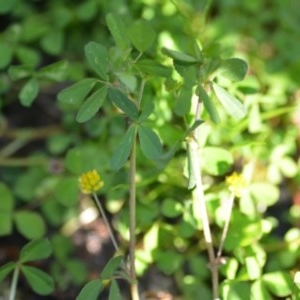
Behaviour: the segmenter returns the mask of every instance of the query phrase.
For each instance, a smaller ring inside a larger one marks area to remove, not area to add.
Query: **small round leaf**
[[[34,239],[41,238],[45,233],[45,225],[44,221],[39,214],[29,211],[16,211],[14,215],[14,220],[17,228],[20,233],[25,237],[29,239]]]

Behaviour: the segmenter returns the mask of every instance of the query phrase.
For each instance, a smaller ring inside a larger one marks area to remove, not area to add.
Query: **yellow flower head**
[[[242,197],[241,196],[247,185],[245,178],[242,175],[235,172],[230,175],[231,176],[226,177],[226,182],[228,186],[230,191],[236,195],[234,196],[240,197]]]
[[[82,193],[86,194],[90,194],[95,192],[99,190],[104,184],[103,180],[102,182],[100,176],[96,170],[92,170],[82,174],[79,178],[79,187]]]

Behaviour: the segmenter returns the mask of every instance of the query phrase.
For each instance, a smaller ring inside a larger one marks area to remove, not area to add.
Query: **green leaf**
[[[49,24],[49,19],[45,17],[46,16],[41,14],[35,13],[37,14],[32,14],[27,16],[23,21],[22,24],[22,28],[21,41],[25,42],[25,44],[35,41],[39,39],[46,34],[51,27],[52,25]]]
[[[249,283],[245,281],[229,280],[223,284],[223,295],[222,299],[239,300],[250,300],[251,298],[250,289],[250,285]],[[228,292],[224,296],[224,291]]]
[[[299,168],[297,162],[292,158],[287,156],[281,158],[278,163],[279,166],[278,166],[283,175],[288,178],[293,178],[297,175]]]
[[[154,41],[156,36],[155,32],[152,28],[149,22],[144,20],[139,20],[135,22],[128,28],[127,32],[130,39],[135,48],[141,52],[143,52],[149,48],[150,48]]]
[[[271,292],[273,294],[279,297],[285,297],[291,294],[292,286],[293,284],[291,276],[287,273],[279,271],[275,271],[277,272],[267,273],[262,276],[262,279],[264,283]]]
[[[122,16],[113,13],[109,13],[106,17],[107,26],[108,26],[110,33],[111,33],[116,44],[120,49],[125,50],[129,48],[131,43],[128,37],[125,24],[122,19]]]
[[[100,88],[93,93],[81,106],[76,116],[76,121],[80,123],[86,122],[87,121],[91,119],[99,110],[103,104],[104,100],[106,99],[107,93],[108,90],[106,86],[102,86],[104,87]]]
[[[14,217],[15,222],[17,229],[22,235],[28,239],[36,239],[40,238],[45,235],[46,228],[45,225],[44,221],[39,214],[35,213],[36,212],[27,211],[23,210],[25,211],[19,211],[15,212]]]
[[[257,215],[257,205],[256,201],[254,201],[253,197],[251,197],[250,193],[244,193],[242,197],[240,198],[239,203],[239,207],[240,211],[246,215],[251,216],[253,217]]]
[[[51,244],[53,248],[53,252],[55,256],[56,257],[60,260],[63,260],[68,258],[71,254],[73,250],[73,246],[72,242],[68,237],[61,233],[57,233],[51,237]]]
[[[169,68],[160,64],[155,61],[151,59],[141,59],[143,60],[139,60],[135,65],[138,69],[144,73],[155,76],[167,77],[171,76],[172,70]]]
[[[141,126],[138,127],[138,133],[140,145],[142,151],[145,156],[149,159],[154,160],[158,160],[161,158],[162,154],[162,145],[158,136],[152,129],[141,125]]]
[[[167,199],[164,200],[161,207],[161,211],[163,215],[167,217],[172,218],[176,217],[182,214],[183,210],[182,204],[179,202],[175,200],[167,198]]]
[[[86,58],[87,58],[88,62],[92,68],[102,79],[107,80],[108,80],[107,71],[108,73],[109,62],[109,58],[107,49],[102,45],[98,43],[94,42],[89,42],[84,48]]]
[[[16,195],[20,200],[28,202],[35,201],[36,191],[37,187],[40,185],[42,180],[46,173],[46,171],[41,168],[36,168],[32,167],[25,171],[15,180],[14,191]]]
[[[5,279],[10,272],[12,272],[12,271],[15,267],[16,263],[12,262],[9,262],[4,265],[0,267],[0,283]]]
[[[234,223],[234,226],[232,226],[231,233],[226,237],[225,244],[225,249],[232,250],[237,247],[245,247],[252,244],[261,238],[262,234],[263,236],[262,222],[254,219],[245,215],[240,212],[233,211],[232,219]],[[257,258],[258,260],[258,255]]]
[[[52,248],[50,243],[48,239],[44,238],[42,239],[32,240],[24,246],[22,248],[20,252],[20,262],[24,263],[26,262],[38,260],[48,258],[52,252]]]
[[[209,147],[211,146],[207,147],[204,147],[201,151],[201,156],[203,164],[203,169],[209,174],[215,176],[219,176],[223,175],[228,172],[231,167],[233,163],[233,158],[231,152],[228,151],[222,148],[214,147]]]
[[[0,193],[1,197],[0,206],[0,212],[7,213],[13,212],[14,202],[13,196],[10,190],[4,183],[0,182]]]
[[[232,81],[239,81],[243,80],[246,74],[248,67],[245,61],[241,59],[236,58],[233,58],[222,61],[220,66],[218,70],[218,74]]]
[[[216,83],[212,83],[213,88],[215,93],[217,97],[220,101],[224,108],[233,118],[240,119],[244,118],[246,115],[246,110],[244,105],[237,99],[217,84]]]
[[[21,269],[21,270],[31,288],[38,294],[41,295],[46,295],[51,294],[54,290],[54,282],[51,276],[50,276],[46,273],[45,272],[34,267],[23,265],[22,264]]]
[[[120,169],[125,163],[129,157],[132,147],[135,136],[135,132],[136,130],[135,126],[130,126],[132,127],[129,127],[126,133],[122,139],[121,139],[120,143],[117,147],[112,156],[110,162],[111,168],[116,171]]]
[[[278,201],[280,192],[279,191],[278,187],[268,182],[256,182],[251,184],[249,188],[251,195],[255,200],[257,204],[262,204],[267,206],[271,206],[275,204]]]
[[[158,249],[159,245],[159,223],[154,221],[149,229],[145,233],[143,237],[144,249],[144,251],[150,253],[154,253],[155,250]]]
[[[55,63],[54,63],[40,69],[37,73],[38,76],[52,81],[58,81],[56,82],[63,81],[66,77],[67,73],[68,65],[67,61],[60,61]]]
[[[110,285],[109,294],[109,300],[122,300],[123,298],[120,292],[120,290],[116,281],[117,280],[112,280]]]
[[[84,171],[84,154],[82,150],[78,148],[72,148],[67,152],[65,160],[65,165],[67,170],[79,175]]]
[[[92,0],[90,1],[86,1],[82,2],[78,7],[77,5],[77,14],[78,18],[82,21],[89,21],[93,19],[97,13],[98,11],[98,3]]]
[[[173,64],[175,69],[178,74],[180,74],[183,80],[184,84],[185,87],[189,87],[191,88],[198,83],[198,69],[199,69],[196,64],[184,64],[180,62],[176,61],[174,61]]]
[[[182,84],[177,80],[175,80],[170,77],[166,79],[164,83],[164,86],[167,92],[172,93],[176,92],[177,91],[181,88]]]
[[[102,288],[102,285],[100,279],[95,279],[85,284],[85,285],[81,290],[77,297],[76,296],[76,300],[88,300],[86,299],[93,300],[97,300]]]
[[[109,89],[109,90],[108,94],[111,101],[120,109],[127,115],[129,116],[129,118],[136,121],[138,119],[138,115],[139,115],[137,107],[135,103],[127,98],[127,96],[118,90],[114,89]]]
[[[263,125],[262,118],[261,114],[260,107],[259,103],[255,102],[251,105],[248,115],[248,119],[247,117],[249,132],[252,133],[257,133],[261,132]]]
[[[34,71],[32,67],[24,65],[19,65],[21,66],[13,66],[9,67],[8,72],[9,75],[11,79],[15,81],[16,80],[22,79],[28,77],[32,75]]]
[[[195,223],[193,218],[191,216],[189,217],[184,217],[180,222],[178,225],[178,235],[183,238],[186,239],[192,238],[192,236],[194,236],[196,232],[197,225],[193,224]],[[187,215],[186,213],[185,215]],[[191,221],[192,219],[192,223]]]
[[[0,43],[0,69],[2,69],[9,65],[9,64],[11,61],[13,54],[12,46],[11,48],[7,43],[1,42]],[[0,6],[0,7],[2,6],[2,2]],[[1,8],[0,9],[1,11]]]
[[[266,287],[265,285],[261,279],[255,281],[254,282],[251,286],[251,294],[254,300],[255,299],[271,300],[273,299]]]
[[[163,53],[169,57],[171,57],[173,60],[184,63],[196,63],[200,61],[196,58],[190,55],[183,52],[181,52],[174,50],[169,49],[164,47],[162,50]]]
[[[76,177],[62,177],[56,186],[54,192],[54,196],[56,201],[62,205],[66,207],[70,207],[75,205],[74,204],[78,201],[77,197],[78,193],[78,178]]]
[[[226,262],[226,264],[222,265],[220,269],[222,274],[226,276],[227,279],[234,279],[236,276],[239,266],[238,260],[237,259],[233,257],[234,258],[228,258]]]
[[[58,55],[63,51],[64,43],[65,39],[64,32],[55,28],[55,29],[46,33],[41,39],[41,45],[44,51],[49,54],[52,55]]]
[[[0,211],[0,236],[3,236],[8,235],[12,233],[13,226],[12,219],[12,212],[4,212]]]
[[[58,96],[58,100],[62,103],[64,103],[74,105],[79,105],[92,89],[95,85],[97,82],[97,80],[92,78],[87,78],[78,82],[59,92]]]
[[[189,113],[190,111],[191,105],[191,101],[193,93],[192,89],[193,88],[184,86],[180,91],[177,97],[175,98],[174,111],[177,115],[182,116],[183,116]]]
[[[50,226],[61,226],[65,219],[66,214],[69,208],[65,208],[55,201],[54,202],[51,196],[46,198],[47,201],[43,201],[45,202],[41,205],[41,210]]]
[[[75,284],[81,284],[85,281],[88,276],[88,274],[87,269],[85,264],[82,260],[76,259],[71,259],[68,257],[66,262],[65,263],[65,267],[68,273],[72,278],[72,282]]]
[[[136,207],[136,220],[139,225],[140,223],[141,228],[144,228],[153,224],[154,220],[159,217],[159,213],[160,213],[159,209],[159,205],[157,202],[156,204],[153,203],[149,204],[142,204]]]
[[[173,250],[159,250],[157,248],[153,255],[158,268],[162,271],[168,275],[171,275],[176,270],[180,269],[183,259],[182,255],[179,254],[181,253],[176,252]]]
[[[245,264],[249,278],[250,280],[254,280],[260,278],[262,271],[262,269],[258,261],[256,256],[248,256],[246,257],[245,258]]]
[[[18,45],[18,46],[15,51],[15,53],[16,57],[17,57],[22,65],[24,65],[29,66],[34,68],[37,67],[41,59],[39,51],[36,49],[31,47]]]
[[[12,10],[14,7],[16,3],[16,1],[14,0],[1,0],[0,10],[0,14],[5,14]]]
[[[24,85],[19,94],[19,98],[23,106],[28,107],[32,104],[34,100],[37,96],[39,92],[39,86],[38,82],[36,78],[32,78]]]
[[[127,72],[115,72],[114,74],[116,75],[119,80],[130,92],[134,92],[136,90],[137,84],[137,80],[135,76],[134,75]]]
[[[300,288],[300,272],[298,271],[297,271],[294,276],[294,283],[298,286],[296,287]]]
[[[208,95],[201,85],[198,85],[196,92],[202,101],[204,105],[204,107],[208,113],[210,117],[214,123],[218,123],[220,122],[220,118],[217,110],[215,105],[212,100]]]
[[[153,112],[155,107],[154,106],[152,99],[151,99],[148,101],[147,102],[145,98],[145,101],[142,102],[141,112],[138,120],[140,121],[138,122],[142,122],[148,119],[148,118]]]
[[[109,164],[109,157],[106,149],[101,149],[95,144],[86,143],[86,144],[74,148],[69,150],[66,156],[65,163],[66,169],[77,175],[81,175],[84,171],[85,172],[89,171],[95,168],[95,166],[99,166],[105,169]]]
[[[111,279],[113,276],[115,272],[121,265],[123,258],[123,256],[118,256],[111,258],[105,266],[101,273],[101,278],[104,279]]]
[[[54,135],[53,135],[47,139],[47,148],[50,154],[53,155],[63,155],[69,148],[71,144],[72,146],[73,140],[74,142],[73,136],[66,132],[64,133],[58,133]]]

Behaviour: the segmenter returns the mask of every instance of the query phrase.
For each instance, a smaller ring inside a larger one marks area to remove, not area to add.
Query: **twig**
[[[130,186],[129,193],[130,193],[129,198],[129,223],[130,221],[129,229],[130,233],[129,250],[129,259],[130,271],[131,285],[130,287],[132,300],[139,300],[139,296],[137,280],[136,276],[135,263],[135,249],[136,239],[135,235],[136,221],[136,143],[136,139],[137,131],[135,131],[130,157],[130,175],[129,182]],[[143,78],[141,84],[138,96],[137,103],[137,108],[140,109],[143,93],[145,87],[146,79]]]
[[[138,286],[137,284],[135,266],[135,248],[136,240],[135,236],[136,220],[136,183],[135,179],[136,173],[136,139],[134,139],[130,158],[130,189],[129,194],[130,192],[129,201],[129,220],[130,224],[129,229],[130,233],[129,250],[130,277],[131,279],[131,292],[132,300],[139,300]]]
[[[214,251],[212,242],[212,238],[207,210],[205,199],[200,168],[200,163],[198,153],[197,132],[196,128],[193,133],[193,137],[189,139],[188,143],[188,147],[190,152],[190,159],[193,170],[193,175],[195,179],[195,187],[194,212],[197,218],[201,219],[203,228],[204,237],[207,248],[209,259],[209,263],[212,276],[212,281],[213,299],[215,300],[219,299],[218,294],[219,283],[218,272],[218,263],[216,259]],[[199,99],[196,111],[195,120],[196,121],[200,120],[201,108],[201,100]]]

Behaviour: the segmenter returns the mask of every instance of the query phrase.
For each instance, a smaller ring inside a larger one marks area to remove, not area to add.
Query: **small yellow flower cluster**
[[[242,175],[235,172],[234,173],[227,177],[226,178],[226,182],[228,186],[230,191],[236,195],[234,196],[240,197],[242,197],[241,196],[247,185],[245,178]]]
[[[100,176],[96,170],[92,170],[82,174],[79,179],[79,187],[82,193],[86,194],[90,194],[95,192],[102,188],[102,187],[104,184],[103,180],[102,182]]]

